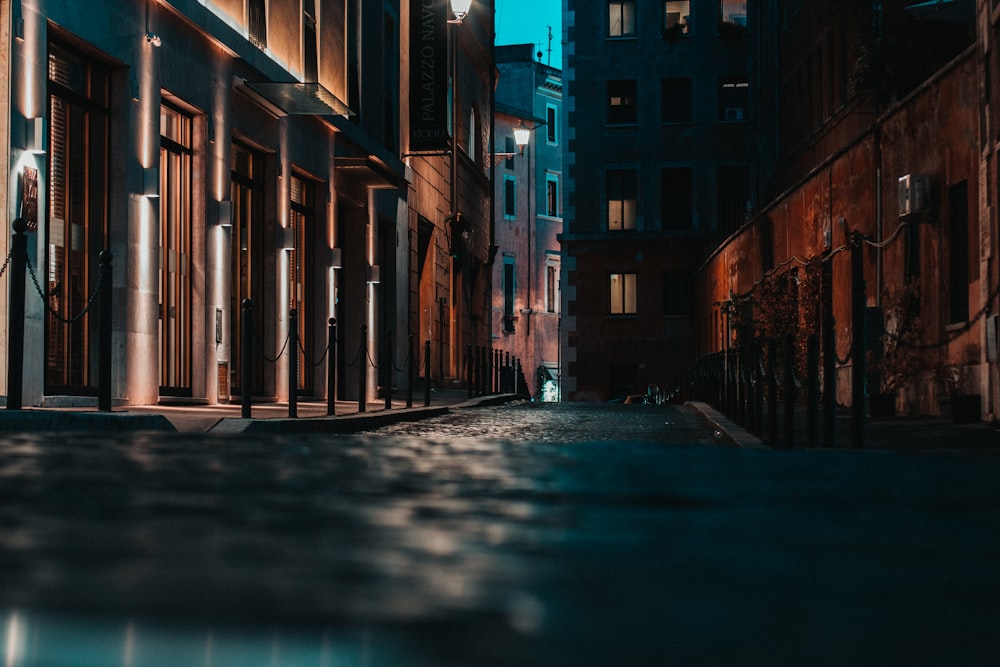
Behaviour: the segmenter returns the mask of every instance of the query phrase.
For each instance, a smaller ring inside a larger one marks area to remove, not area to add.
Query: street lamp
[[[524,154],[524,148],[528,145],[531,132],[533,128],[529,128],[523,125],[523,121],[519,120],[518,125],[513,128],[513,131],[515,142],[519,149],[520,154]]]
[[[450,0],[450,4],[454,19],[448,21],[450,22],[448,23],[461,24],[468,13],[471,7],[472,0]]]

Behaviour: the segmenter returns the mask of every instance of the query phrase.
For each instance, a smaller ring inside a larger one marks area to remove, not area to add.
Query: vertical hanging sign
[[[447,4],[447,0],[411,0],[410,101],[410,151],[444,151],[448,147]]]

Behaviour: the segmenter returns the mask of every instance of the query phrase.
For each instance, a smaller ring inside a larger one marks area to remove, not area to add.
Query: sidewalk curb
[[[353,413],[337,416],[297,418],[223,418],[205,432],[212,434],[266,433],[332,433],[337,434],[354,433],[377,428],[405,421],[416,421],[445,415],[453,410],[497,405],[517,400],[520,396],[512,394],[502,394],[474,398],[449,406],[426,406],[360,413]]]
[[[699,413],[701,417],[707,421],[710,426],[719,432],[736,446],[745,449],[769,449],[763,441],[731,421],[715,409],[705,403],[696,401],[689,401],[684,404]]]
[[[123,411],[101,412],[74,412],[39,409],[26,409],[22,410],[0,410],[0,432],[7,433],[78,432],[116,432],[159,431],[177,432],[176,428],[165,416],[156,414],[133,414]]]

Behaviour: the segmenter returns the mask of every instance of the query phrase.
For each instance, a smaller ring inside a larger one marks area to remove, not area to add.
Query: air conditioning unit
[[[745,116],[744,109],[739,107],[732,107],[730,108],[726,108],[724,115],[726,121],[740,121],[744,120]]]
[[[930,178],[926,175],[908,174],[898,179],[898,205],[899,217],[905,217],[924,209],[929,204],[930,190]]]

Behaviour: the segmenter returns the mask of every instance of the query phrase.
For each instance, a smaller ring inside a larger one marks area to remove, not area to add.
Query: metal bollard
[[[381,360],[381,364],[385,369],[383,375],[385,385],[384,388],[384,409],[389,410],[392,408],[393,363],[392,330],[387,330],[385,334],[385,358]]]
[[[424,353],[425,361],[425,376],[424,399],[424,406],[430,406],[431,400],[431,341],[426,339]]]
[[[466,355],[467,398],[473,398],[473,347],[471,344],[467,344]]]
[[[99,254],[100,268],[100,310],[99,333],[98,402],[99,411],[110,412],[112,408],[112,393],[111,389],[112,377],[112,338],[113,280],[112,253],[108,250],[104,250]]]
[[[250,419],[252,415],[252,385],[253,359],[252,355],[253,347],[253,305],[251,299],[247,298],[242,301],[241,308],[241,348],[240,352],[241,398],[241,417]]]
[[[362,324],[361,327],[361,344],[358,363],[359,367],[358,386],[358,412],[363,414],[366,410],[366,404],[367,382],[366,383],[368,349],[367,344],[367,325]]]
[[[415,339],[413,334],[409,334],[408,339],[407,383],[406,408],[413,408],[413,397],[415,378],[415,361],[417,357],[417,350],[415,346]]]
[[[23,371],[25,304],[25,277],[27,253],[27,240],[26,233],[29,224],[24,218],[16,218],[13,223],[14,234],[12,241],[11,254],[10,299],[8,317],[8,342],[7,395],[6,410],[22,410],[23,394]]]
[[[327,416],[334,416],[336,412],[336,395],[337,351],[336,328],[336,319],[331,317],[328,321],[328,353],[327,366]]]
[[[289,310],[289,321],[288,346],[289,350],[288,363],[288,418],[297,418],[298,362],[298,317],[297,310],[293,308]]]
[[[784,354],[783,391],[784,423],[784,448],[795,448],[794,424],[795,385],[794,368],[794,341],[791,334],[787,334],[784,339]]]

